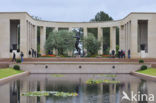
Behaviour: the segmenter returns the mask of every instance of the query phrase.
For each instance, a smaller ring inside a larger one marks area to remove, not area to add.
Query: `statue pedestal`
[[[143,50],[140,52],[141,58],[145,58],[146,56],[145,50]]]
[[[80,58],[81,56],[80,55],[76,55],[76,58]]]
[[[10,52],[10,57],[13,57],[13,53],[17,54],[16,55],[16,58],[20,58],[20,52],[17,52],[17,50],[13,50],[11,54]]]

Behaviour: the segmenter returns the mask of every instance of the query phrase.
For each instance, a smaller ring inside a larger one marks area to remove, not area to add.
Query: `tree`
[[[40,17],[36,16],[30,16],[36,20],[42,20]]]
[[[101,42],[97,40],[93,34],[89,33],[88,32],[88,36],[84,38],[84,46],[87,50],[88,57],[89,56],[96,55],[98,51],[99,50],[100,50],[101,43],[99,43]]]
[[[110,42],[110,28],[104,28],[103,31],[103,50],[104,54],[109,54]],[[102,11],[101,11],[97,13],[94,18],[90,20],[90,22],[101,21],[111,21],[114,19],[106,13]],[[118,39],[117,37],[117,41],[118,43]],[[96,32],[95,29],[94,31]],[[117,33],[118,35],[118,32]]]
[[[65,55],[65,52],[69,50],[73,50],[74,49],[75,39],[73,37],[75,34],[73,32],[63,31],[65,30],[61,31],[63,30],[57,32],[55,31],[50,33],[47,39],[45,45],[45,49],[47,53],[49,50],[57,49],[60,56],[61,55]]]
[[[93,21],[110,21],[114,19],[106,13],[102,11],[101,11],[99,12],[95,15],[94,19],[89,20],[92,22]]]

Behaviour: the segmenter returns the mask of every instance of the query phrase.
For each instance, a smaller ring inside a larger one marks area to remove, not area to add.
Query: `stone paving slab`
[[[76,61],[87,62],[138,62],[140,58],[136,59],[126,59],[112,58],[26,58],[25,57],[24,62],[27,61],[64,61],[68,62],[69,61],[73,61],[78,62]],[[150,59],[143,59],[145,62],[149,62],[156,63],[156,59],[152,59],[148,58]],[[0,62],[6,62],[4,63],[8,62],[11,62],[11,59],[0,59]]]

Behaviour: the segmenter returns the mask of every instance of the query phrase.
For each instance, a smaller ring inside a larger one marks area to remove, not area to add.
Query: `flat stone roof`
[[[32,18],[32,19],[36,21],[47,22],[60,23],[98,23],[111,22],[117,22],[122,20],[126,18],[132,14],[156,14],[156,12],[132,12],[130,13],[125,17],[123,19],[110,21],[101,21],[95,22],[97,21],[93,22],[72,22],[68,21],[70,22],[57,21],[53,21],[41,20],[37,20],[32,17],[28,12],[0,12],[0,14],[17,14],[15,13],[20,14],[26,14]]]

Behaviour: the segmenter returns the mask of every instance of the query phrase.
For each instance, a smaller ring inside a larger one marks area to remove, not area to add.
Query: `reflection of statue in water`
[[[76,38],[75,47],[79,55],[82,53],[80,52],[81,50],[79,46],[80,40],[80,35],[79,34],[75,34],[77,35],[73,38]]]

